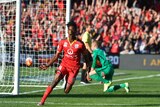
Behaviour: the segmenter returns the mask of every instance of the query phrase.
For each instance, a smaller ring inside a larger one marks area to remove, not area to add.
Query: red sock
[[[46,89],[46,91],[45,91],[41,100],[41,102],[43,105],[48,96],[52,91],[52,89],[49,85]]]

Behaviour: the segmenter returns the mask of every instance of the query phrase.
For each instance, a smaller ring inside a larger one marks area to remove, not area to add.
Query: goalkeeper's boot
[[[111,84],[113,82],[109,81],[108,83],[104,83],[104,90],[102,91],[106,92]]]
[[[36,105],[39,106],[43,106],[45,104],[41,102],[40,102]]]
[[[130,91],[129,84],[127,83],[125,83],[125,87],[124,87],[126,92],[129,93]]]

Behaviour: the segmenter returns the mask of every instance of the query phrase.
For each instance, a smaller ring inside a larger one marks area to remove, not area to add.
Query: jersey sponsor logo
[[[66,47],[67,47],[67,42],[64,42],[63,46]]]
[[[79,44],[75,44],[75,46],[73,47],[78,48],[79,46]]]
[[[67,52],[70,56],[71,55],[73,54],[73,50],[72,49],[68,49]]]

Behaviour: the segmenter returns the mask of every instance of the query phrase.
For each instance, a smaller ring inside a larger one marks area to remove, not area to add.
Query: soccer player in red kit
[[[41,64],[40,69],[46,70],[51,64],[57,60],[59,56],[63,49],[64,53],[64,55],[60,65],[58,68],[55,76],[54,79],[51,84],[47,87],[41,100],[38,104],[38,106],[44,105],[45,100],[52,91],[63,77],[66,76],[66,83],[64,91],[65,93],[69,93],[75,81],[75,80],[80,68],[80,55],[83,54],[86,61],[87,62],[89,62],[86,56],[84,55],[88,54],[86,52],[85,44],[84,46],[83,42],[77,40],[76,35],[76,31],[77,27],[75,23],[75,22],[72,21],[67,24],[68,30],[68,35],[67,39],[61,40],[58,45],[57,51],[56,53],[46,65],[42,65]]]

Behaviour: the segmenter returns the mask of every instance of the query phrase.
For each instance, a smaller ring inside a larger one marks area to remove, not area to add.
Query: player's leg
[[[66,85],[64,91],[66,94],[69,93],[72,88],[73,84],[75,83],[76,77],[79,71],[79,68],[75,68],[77,69],[67,69],[68,73],[68,75],[66,75]]]
[[[68,94],[72,88],[73,84],[70,83],[66,83],[66,86],[64,90],[65,93]]]
[[[104,90],[103,91],[105,92],[111,84],[111,81],[106,79],[105,77],[104,79],[104,74],[105,76],[104,72],[100,71],[96,72],[96,71],[91,69],[91,70],[89,74],[91,79],[99,81],[104,83]]]
[[[44,105],[45,102],[49,94],[52,92],[53,88],[55,88],[58,83],[59,83],[62,78],[63,80],[64,75],[62,74],[62,70],[65,70],[65,68],[61,67],[62,68],[64,69],[61,69],[61,72],[60,69],[58,69],[51,84],[52,85],[49,85],[46,89],[46,91],[45,91],[41,100],[39,104],[38,102],[38,106]]]
[[[68,78],[69,74],[68,73],[65,77],[66,85],[65,83],[64,91],[66,94],[69,93],[72,88],[72,84],[68,83]]]
[[[91,71],[89,73],[90,78],[97,81],[102,81],[104,83],[108,83],[108,79],[107,81],[104,77],[103,79],[103,75],[102,77],[100,73],[99,75],[100,72],[101,73],[101,71],[97,71],[99,72],[98,74],[97,72],[91,68]]]
[[[53,88],[55,88],[55,87],[59,82],[62,78],[61,74],[57,73],[55,76],[54,81],[53,79],[52,84],[47,87],[45,92],[44,93],[42,98],[39,104],[39,105],[43,105],[49,94],[52,92]]]
[[[128,83],[122,83],[122,84],[118,84],[118,85],[110,86],[110,87],[107,87],[107,84],[104,84],[104,90],[105,92],[112,92],[122,88],[125,88],[126,92],[129,92],[129,86],[128,86]],[[112,67],[105,70],[105,72],[104,72],[106,76],[105,77],[108,81],[112,81],[112,78],[114,73],[114,69]],[[107,87],[106,90],[105,87]],[[106,86],[105,85],[106,85]]]
[[[108,88],[109,89],[105,91],[110,92],[112,92],[122,88],[124,88],[128,94],[129,90],[130,92],[129,85],[128,83],[123,83],[121,84],[115,85]]]
[[[83,65],[81,73],[81,83],[84,84],[89,83],[88,79],[87,78],[88,73],[90,72],[90,68],[88,68],[86,63],[83,61]],[[87,56],[90,62],[92,62],[92,56],[90,52],[88,50],[88,52]]]
[[[102,91],[106,92],[106,90],[108,90],[112,83],[112,78],[114,74],[114,69],[111,67],[106,67],[106,70],[105,68],[101,74],[101,76],[104,76],[106,78],[104,79],[108,81],[109,82],[104,82],[104,90]]]
[[[87,70],[86,72],[87,67],[86,63],[83,63],[83,66],[81,72],[81,82],[79,83],[86,84],[87,83],[86,76],[86,74]]]

